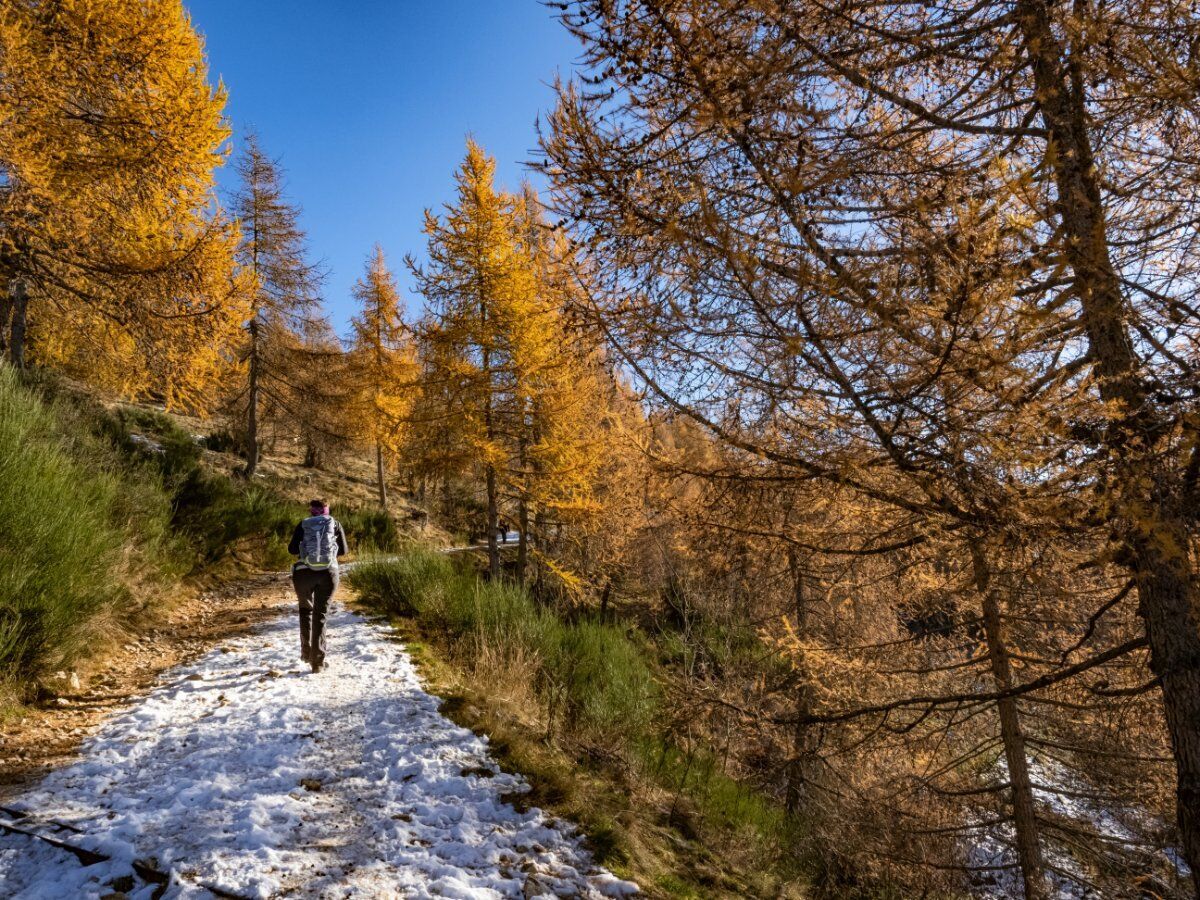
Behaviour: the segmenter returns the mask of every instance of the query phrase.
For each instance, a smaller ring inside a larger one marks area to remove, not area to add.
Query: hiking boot
[[[314,674],[320,672],[324,670],[328,667],[326,662],[319,662],[313,661],[311,664],[312,671]]]
[[[309,649],[301,649],[301,661],[304,663],[311,663],[311,655]]]

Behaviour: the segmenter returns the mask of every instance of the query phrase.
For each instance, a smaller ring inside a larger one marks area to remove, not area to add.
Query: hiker
[[[301,659],[310,665],[315,674],[325,668],[325,625],[328,605],[339,583],[338,556],[348,553],[343,528],[329,513],[329,506],[324,499],[312,499],[309,504],[310,515],[297,525],[288,547],[289,552],[299,558],[292,568],[292,581],[299,600],[300,620]]]

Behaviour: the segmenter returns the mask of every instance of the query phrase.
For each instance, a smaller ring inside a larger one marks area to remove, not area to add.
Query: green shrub
[[[470,575],[457,574],[437,596],[443,604],[435,613],[450,632],[463,636],[473,643],[475,652],[489,651],[501,658],[518,654],[526,658],[544,658],[553,646],[560,623],[552,614],[535,604],[527,591],[517,585],[504,582],[484,582]]]
[[[173,487],[199,466],[202,454],[196,439],[166,414],[136,407],[120,407],[108,414],[109,425],[106,430],[115,443],[129,456],[141,455],[158,467],[168,484]]]
[[[764,844],[774,848],[783,847],[795,842],[797,825],[780,804],[745,786],[726,774],[720,759],[708,749],[700,748],[687,752],[669,741],[657,737],[640,739],[636,745],[643,766],[656,781],[669,791],[686,796],[695,804],[698,814],[705,823],[737,831],[747,831]]]
[[[396,615],[419,618],[428,626],[440,632],[466,656],[485,649],[502,653],[518,649],[529,655],[542,655],[552,643],[551,632],[557,623],[553,616],[536,604],[525,590],[512,584],[480,581],[473,572],[457,566],[448,555],[423,548],[414,548],[394,556],[366,560],[355,565],[348,575],[349,582],[367,603]]]
[[[399,546],[400,536],[393,519],[386,511],[372,507],[348,507],[333,510],[335,516],[342,524],[352,551],[357,555],[380,551],[386,552],[394,550]]]
[[[651,722],[657,703],[657,686],[642,652],[617,626],[591,621],[584,621],[559,628],[546,672],[548,678],[560,690],[565,718],[571,726],[598,729],[617,729],[631,734],[640,732]]]
[[[172,549],[169,526],[170,510],[163,488],[151,470],[139,471],[124,476],[109,444],[67,428],[74,414],[68,409],[45,402],[20,384],[13,370],[0,368],[0,505],[0,671],[10,678],[30,679],[72,657],[88,639],[96,616],[107,609],[119,614],[132,602],[127,586],[130,547],[136,549],[134,559],[138,564],[168,568]]]
[[[228,429],[220,429],[209,434],[202,438],[202,445],[209,450],[220,453],[242,454],[246,442],[241,437]]]
[[[349,581],[365,602],[399,616],[416,617],[442,636],[455,654],[469,663],[485,655],[496,660],[519,657],[536,665],[535,677],[550,706],[560,710],[571,728],[619,729],[633,733],[647,726],[655,711],[658,690],[643,651],[616,626],[590,621],[568,624],[534,601],[527,590],[513,583],[483,581],[468,569],[457,567],[446,555],[426,549],[412,549],[397,556],[366,561],[350,571]]]
[[[174,497],[175,523],[188,534],[202,561],[214,561],[232,543],[245,536],[264,535],[277,551],[272,562],[280,563],[280,555],[286,561],[286,545],[299,514],[269,490],[257,484],[236,484],[225,476],[208,473],[198,467],[191,470],[181,482]]]
[[[363,559],[348,572],[347,580],[365,602],[392,614],[410,617],[418,616],[427,603],[427,594],[455,576],[447,555],[424,549],[414,549],[393,557]]]

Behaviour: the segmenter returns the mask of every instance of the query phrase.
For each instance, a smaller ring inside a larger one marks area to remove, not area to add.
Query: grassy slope
[[[194,433],[175,418],[144,407],[100,403],[89,393],[49,378],[23,384],[12,370],[0,366],[0,616],[0,706],[36,699],[50,675],[160,619],[173,599],[218,575],[231,576],[287,565],[286,543],[303,509],[303,500],[284,496],[274,481],[250,484],[228,477],[201,449]],[[392,519],[371,508],[347,507],[338,511],[353,546],[393,547],[398,541]]]
[[[530,777],[534,789],[529,801],[582,825],[601,863],[638,882],[651,897],[800,897],[797,874],[784,865],[793,828],[776,806],[722,774],[717,758],[697,748],[690,754],[660,739],[654,722],[661,682],[667,680],[645,635],[629,628],[588,620],[564,622],[512,586],[487,584],[441,555],[414,547],[399,558],[361,566],[349,578],[365,606],[392,615],[433,689],[446,698],[445,712],[461,724],[488,735],[503,764]]]

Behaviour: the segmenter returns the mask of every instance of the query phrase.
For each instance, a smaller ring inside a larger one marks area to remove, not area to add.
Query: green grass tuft
[[[570,727],[592,729],[616,729],[629,734],[639,733],[650,724],[657,706],[658,689],[644,656],[623,631],[613,625],[585,620],[574,624],[559,624],[553,635],[553,646],[549,649],[546,673],[552,684],[561,690],[566,721]]]
[[[359,562],[350,573],[349,580],[365,602],[388,613],[406,617],[417,617],[430,601],[429,594],[454,577],[454,570],[446,555],[422,548],[408,551],[396,557],[365,559]]]

